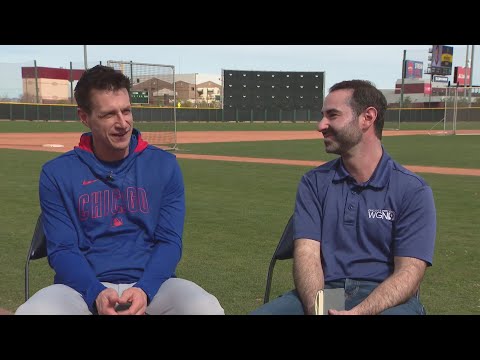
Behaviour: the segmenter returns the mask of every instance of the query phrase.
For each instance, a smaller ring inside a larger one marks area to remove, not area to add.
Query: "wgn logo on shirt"
[[[384,219],[389,221],[393,221],[395,218],[395,212],[391,210],[382,209],[368,209],[368,215],[370,219],[374,218],[379,219]]]

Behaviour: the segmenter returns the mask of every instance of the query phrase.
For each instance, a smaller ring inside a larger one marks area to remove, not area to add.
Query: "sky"
[[[21,66],[32,66],[35,59],[38,66],[69,68],[71,61],[74,68],[84,68],[85,53],[89,67],[99,63],[106,64],[107,60],[126,61],[154,64],[174,65],[176,74],[189,74],[198,73],[197,83],[210,80],[220,83],[222,69],[236,70],[283,71],[325,71],[325,89],[337,82],[350,79],[366,79],[372,81],[379,89],[393,89],[397,80],[401,78],[403,51],[407,50],[407,60],[423,61],[425,69],[428,61],[428,49],[433,45],[85,45],[0,45],[0,95],[14,90],[21,91],[21,78],[19,74]],[[466,54],[466,45],[447,45],[454,47],[453,66],[465,66]],[[475,45],[473,73],[473,85],[480,85],[480,49]],[[450,79],[453,84],[453,72]]]

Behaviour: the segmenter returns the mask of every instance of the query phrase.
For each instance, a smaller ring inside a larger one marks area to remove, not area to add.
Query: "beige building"
[[[185,81],[176,81],[175,84],[175,89],[177,96],[177,100],[182,101],[191,100],[195,98],[195,85]]]
[[[221,85],[211,81],[207,81],[196,85],[198,86],[197,87],[197,100],[199,99],[204,101],[208,103],[216,100],[218,101],[220,97],[221,93]]]
[[[63,100],[70,100],[70,83],[68,80],[50,79],[46,79],[38,79],[38,93],[39,99],[44,100],[56,100],[54,101]],[[35,79],[30,79],[22,79],[23,85],[23,95],[32,100],[36,98]]]
[[[149,104],[164,104],[164,100],[166,96],[173,98],[173,84],[157,78],[151,78],[145,81],[132,85],[132,91],[149,91]],[[195,84],[194,84],[181,80],[175,82],[175,89],[177,101],[188,101],[186,100],[194,101],[195,97]]]
[[[167,106],[173,104],[168,100],[173,99],[173,84],[155,77],[154,77],[147,80],[134,84],[131,88],[132,91],[148,91],[149,99],[149,104],[152,105]]]
[[[22,67],[22,76],[23,100],[29,102],[36,102],[37,95],[40,103],[64,103],[70,101],[72,89],[75,82],[80,78],[84,71],[85,70],[73,69],[38,67]]]

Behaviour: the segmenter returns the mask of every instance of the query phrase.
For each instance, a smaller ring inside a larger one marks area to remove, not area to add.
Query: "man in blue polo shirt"
[[[330,315],[353,314],[425,314],[425,310],[417,295],[426,267],[432,265],[436,228],[436,212],[431,189],[422,178],[401,166],[390,157],[381,144],[382,133],[387,103],[383,94],[368,81],[352,80],[338,83],[332,86],[323,106],[323,118],[318,124],[318,131],[323,134],[326,152],[341,156],[308,172],[303,176],[298,187],[294,216],[294,279],[296,289],[256,309],[252,314],[314,314],[315,296],[318,290],[325,288],[345,288],[345,310],[329,310]]]

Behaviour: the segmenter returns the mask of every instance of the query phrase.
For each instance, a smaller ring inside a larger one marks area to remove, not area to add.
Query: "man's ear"
[[[368,107],[363,113],[363,115],[362,128],[366,130],[372,126],[373,126],[375,119],[376,121],[377,115],[377,110],[373,107]]]
[[[89,117],[87,113],[82,109],[81,108],[77,108],[77,113],[79,117],[81,122],[88,128],[90,128],[89,123]]]

